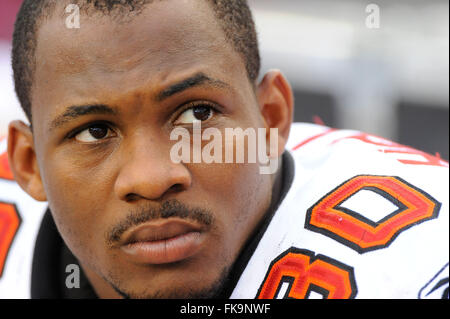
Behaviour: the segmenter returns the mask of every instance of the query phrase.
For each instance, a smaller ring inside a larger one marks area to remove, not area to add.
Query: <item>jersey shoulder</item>
[[[47,205],[36,201],[23,191],[15,181],[9,166],[6,150],[6,138],[0,139],[0,298],[30,298],[30,292],[31,270],[35,239],[40,226],[41,221]]]
[[[438,157],[372,135],[350,130],[339,130],[311,124],[293,124],[288,149],[295,162],[295,176],[290,189],[273,218],[245,270],[232,296],[238,298],[403,298],[448,297],[449,224],[448,213],[448,163]]]

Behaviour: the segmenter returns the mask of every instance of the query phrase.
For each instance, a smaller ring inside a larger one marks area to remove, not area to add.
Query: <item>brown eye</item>
[[[196,119],[201,121],[205,121],[210,118],[212,112],[211,108],[204,106],[200,106],[198,107],[194,107],[193,110],[193,114]]]
[[[196,121],[200,121],[202,122],[208,120],[214,115],[214,111],[212,107],[206,106],[195,106],[184,111],[178,118],[175,122],[175,124],[191,124]]]
[[[108,132],[109,129],[105,126],[103,125],[98,125],[100,126],[95,126],[88,129],[89,133],[96,139],[101,139],[107,136]]]
[[[113,132],[107,125],[103,124],[95,124],[80,132],[75,136],[75,139],[80,142],[86,143],[95,142],[106,138],[112,136]]]

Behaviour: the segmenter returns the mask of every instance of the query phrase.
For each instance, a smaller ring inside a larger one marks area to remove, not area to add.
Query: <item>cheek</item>
[[[227,144],[225,134],[222,130],[222,163],[200,164],[190,164],[188,168],[193,176],[193,184],[192,191],[195,197],[204,202],[207,207],[213,207],[221,233],[220,235],[230,250],[237,251],[256,226],[269,206],[271,197],[271,176],[259,174],[261,165],[256,154],[256,163],[248,163],[250,151],[258,153],[257,148],[249,147],[248,139],[238,134],[234,140],[229,138]],[[231,154],[232,163],[225,163],[226,153]],[[237,163],[237,154],[243,155],[244,163]]]
[[[261,175],[260,170],[261,164],[259,163],[257,133],[251,138],[238,134],[233,138],[226,138],[227,133],[222,133],[222,163],[204,164],[198,166],[193,173],[201,181],[201,185],[208,185],[202,189],[206,192],[211,192],[215,194],[215,200],[233,210],[229,210],[230,215],[236,215],[236,217],[256,214],[256,210],[268,195],[267,188],[265,190],[263,186],[268,184],[267,175]],[[236,209],[242,209],[238,213]]]
[[[265,177],[259,174],[259,164],[203,164],[191,169],[197,185],[195,192],[199,194],[199,198],[206,202],[207,207],[211,207],[215,213],[216,223],[219,228],[220,235],[225,243],[227,249],[236,252],[240,247],[254,228],[269,205],[270,203],[270,184],[266,183]]]
[[[101,214],[104,209],[104,203],[108,200],[109,192],[107,190],[108,179],[103,175],[101,169],[96,171],[76,169],[69,165],[59,165],[56,163],[68,163],[65,161],[56,159],[44,170],[45,174],[43,177],[50,208],[59,232],[70,249],[80,259],[87,260],[85,259],[96,255],[101,248],[102,239],[101,234],[103,234],[102,225]]]

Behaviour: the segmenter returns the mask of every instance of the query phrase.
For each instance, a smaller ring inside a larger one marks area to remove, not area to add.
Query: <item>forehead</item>
[[[57,6],[53,15],[42,23],[37,34],[38,43],[36,53],[40,60],[49,55],[65,68],[76,67],[73,71],[80,71],[81,67],[100,60],[104,66],[114,63],[116,69],[129,64],[134,60],[139,59],[144,55],[151,55],[155,63],[170,58],[181,49],[187,50],[184,54],[194,51],[209,50],[216,46],[225,44],[220,28],[206,0],[192,0],[186,1],[166,0],[155,2],[146,6],[140,14],[117,13],[103,14],[93,9],[86,11],[80,11],[80,28],[67,28],[65,23],[69,15],[65,13],[64,6]],[[76,59],[86,62],[85,64],[65,63],[65,58]],[[118,66],[117,59],[123,60]]]
[[[191,70],[208,71],[211,75],[231,78],[246,75],[244,64],[241,58],[227,41],[208,3],[203,0],[184,1],[164,0],[147,5],[139,15],[123,20],[100,14],[88,14],[80,10],[80,29],[68,29],[65,25],[66,15],[63,7],[57,7],[55,13],[41,24],[37,35],[36,66],[32,96],[33,118],[37,107],[44,105],[59,105],[73,99],[95,99],[101,98],[101,94],[109,95],[113,92],[131,91],[146,83],[157,89],[164,86],[167,81]]]

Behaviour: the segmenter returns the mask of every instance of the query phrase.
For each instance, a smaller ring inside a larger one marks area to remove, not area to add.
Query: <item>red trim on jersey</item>
[[[434,166],[449,167],[449,163],[436,156],[434,156],[407,146],[402,145],[374,135],[360,132],[356,134],[345,137],[340,138],[336,140],[331,144],[333,144],[340,141],[344,139],[356,139],[361,141],[372,145],[379,146],[377,150],[382,153],[405,154],[411,154],[421,156],[424,160],[412,160],[408,159],[396,158],[400,163],[414,165],[429,165]]]
[[[313,122],[318,125],[325,126],[326,126],[326,125],[322,119],[319,116],[315,115],[313,117]]]
[[[5,203],[0,202],[0,277],[1,277],[8,252],[12,242],[19,227],[20,223],[20,218],[17,212],[16,208],[13,204]]]
[[[326,235],[362,253],[388,246],[400,232],[420,223],[437,217],[441,204],[423,191],[408,184],[398,177],[388,176],[366,176],[362,175],[353,178],[341,185],[316,203],[307,211],[306,228]],[[347,211],[337,208],[341,203],[361,190],[369,187],[378,192],[381,196],[388,195],[404,207],[386,216],[381,221],[374,221],[368,220],[357,212]]]
[[[291,283],[285,296],[278,296],[279,297],[299,299],[307,298],[310,292],[316,290],[323,293],[325,298],[330,299],[345,299],[354,298],[357,292],[356,284],[354,279],[353,268],[336,261],[326,256],[321,255],[315,256],[313,252],[303,249],[291,248],[272,262],[265,279],[258,292],[257,299],[271,299],[276,298],[283,282],[289,282]]]
[[[319,134],[313,136],[305,140],[294,147],[291,149],[294,151],[315,140],[319,138],[329,134],[337,130],[338,129],[331,128],[327,130],[326,131]]]
[[[1,154],[0,155],[0,179],[3,179],[14,180],[14,177],[11,171],[10,166],[8,161],[8,157],[6,152],[5,152]]]

